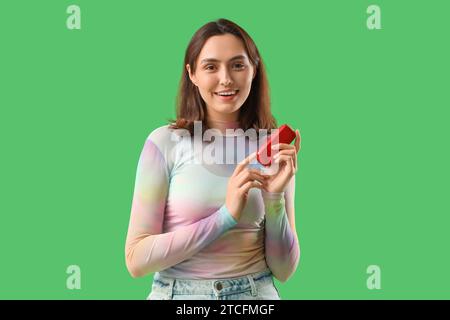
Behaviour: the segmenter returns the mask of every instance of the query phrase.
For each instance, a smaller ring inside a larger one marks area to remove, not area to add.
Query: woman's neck
[[[220,130],[224,136],[226,133],[226,129],[233,129],[233,131],[238,128],[240,128],[240,123],[238,120],[234,121],[228,120],[219,119],[215,119],[208,117],[207,117],[206,121],[209,128],[212,128]]]

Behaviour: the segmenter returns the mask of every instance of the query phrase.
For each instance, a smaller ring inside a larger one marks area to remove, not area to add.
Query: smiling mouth
[[[239,91],[240,90],[229,90],[231,91],[222,92],[218,93],[220,92],[214,92],[215,95],[222,97],[231,97],[236,95]]]

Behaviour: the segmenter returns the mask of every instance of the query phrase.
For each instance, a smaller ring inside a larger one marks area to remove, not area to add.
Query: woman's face
[[[206,103],[208,116],[213,119],[219,120],[234,121],[238,121],[239,110],[246,100],[251,90],[251,84],[256,72],[255,69],[249,60],[243,42],[239,38],[231,34],[209,37],[202,49],[196,62],[196,69],[194,74],[191,73],[191,68],[189,64],[186,65],[191,80],[198,88],[201,96]],[[230,96],[223,96],[224,92],[230,92],[234,94]]]

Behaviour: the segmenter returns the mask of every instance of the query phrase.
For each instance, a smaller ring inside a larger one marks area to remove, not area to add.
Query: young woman
[[[177,103],[177,119],[151,132],[144,145],[138,164],[130,220],[126,242],[126,265],[133,278],[155,272],[152,289],[148,299],[281,299],[273,281],[273,275],[283,283],[293,274],[299,262],[300,250],[295,227],[294,191],[297,166],[297,154],[300,149],[300,136],[297,129],[295,145],[277,144],[275,161],[279,168],[270,174],[251,165],[255,158],[255,153],[248,154],[247,150],[256,150],[260,138],[269,138],[260,131],[276,129],[276,122],[271,113],[267,80],[264,65],[254,42],[244,30],[230,20],[220,19],[202,26],[194,35],[187,47]],[[212,144],[205,134],[211,130],[215,131],[215,161],[198,161],[198,145],[204,150]],[[250,139],[243,131],[257,131],[257,139]],[[193,143],[192,137],[202,137],[202,141]],[[244,144],[235,143],[239,139]]]

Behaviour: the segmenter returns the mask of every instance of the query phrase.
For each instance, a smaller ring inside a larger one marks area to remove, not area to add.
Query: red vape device
[[[289,144],[296,138],[296,134],[286,123],[279,128],[277,133],[271,135],[265,144],[261,146],[257,153],[257,159],[259,163],[265,166],[270,166],[272,161],[272,149],[271,151],[272,144],[280,143]]]

